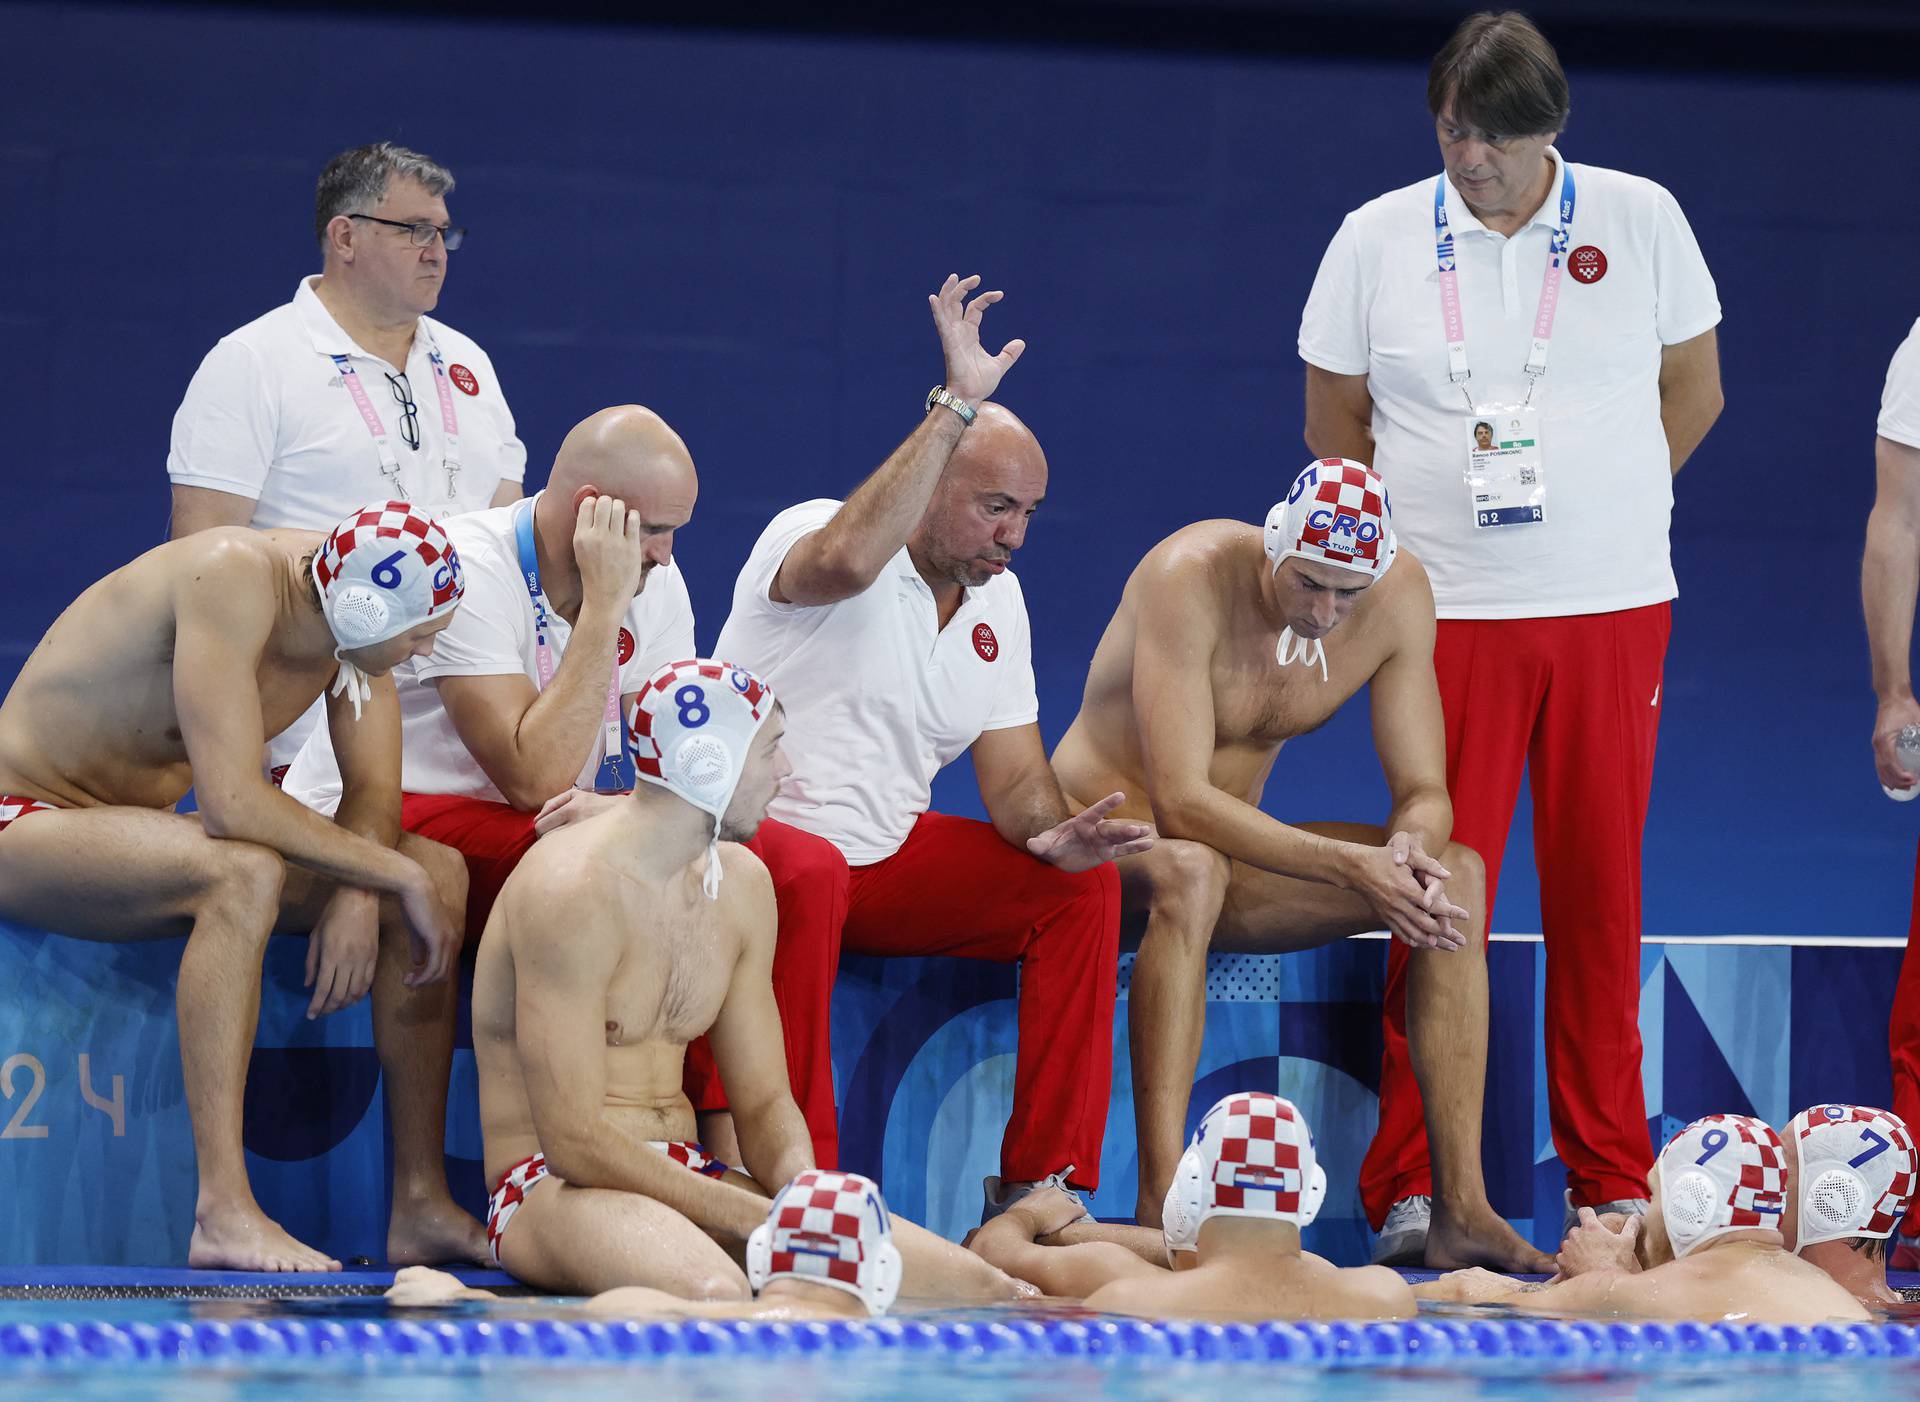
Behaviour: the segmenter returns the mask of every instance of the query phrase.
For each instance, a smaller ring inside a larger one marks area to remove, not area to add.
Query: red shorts
[[[36,812],[58,811],[58,806],[44,801],[12,795],[0,794],[0,831],[4,831],[12,822]]]
[[[402,793],[401,828],[459,851],[465,859],[469,877],[466,934],[469,945],[476,945],[496,897],[508,876],[535,840],[534,813],[516,809],[504,803],[461,796]]]

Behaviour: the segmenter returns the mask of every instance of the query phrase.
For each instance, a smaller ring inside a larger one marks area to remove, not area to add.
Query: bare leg
[[[976,1254],[896,1215],[892,1217],[894,1241],[903,1256],[902,1295],[949,1303],[976,1303],[984,1301],[1008,1301],[1031,1297],[1033,1292]]]
[[[517,1278],[542,1289],[569,1294],[594,1294],[624,1286],[647,1286],[687,1299],[744,1301],[751,1296],[744,1273],[710,1237],[687,1218],[651,1198],[616,1190],[578,1188],[551,1176],[534,1185],[506,1229],[501,1240],[502,1265]]]
[[[285,866],[276,854],[251,844],[210,839],[197,819],[140,809],[100,808],[33,814],[0,833],[0,917],[68,935],[116,941],[189,934],[179,970],[176,997],[185,1088],[199,1173],[196,1220],[189,1247],[190,1266],[248,1270],[337,1270],[339,1263],[296,1241],[261,1211],[247,1180],[241,1131],[246,1073],[257,1025],[262,955],[275,918]]]
[[[381,1063],[394,1148],[394,1184],[386,1251],[389,1264],[491,1263],[483,1225],[454,1202],[446,1182],[444,1152],[446,1111],[459,989],[457,969],[447,982],[410,990],[401,982],[413,965],[407,930],[396,901],[381,901],[379,957],[372,994],[375,1044]],[[465,912],[467,876],[464,859],[455,851],[411,834],[402,834],[397,850],[421,864],[433,880],[446,917],[458,926]]]
[[[1481,1134],[1487,1053],[1488,995],[1484,866],[1476,852],[1451,843],[1438,860],[1453,874],[1447,891],[1454,903],[1472,912],[1469,946],[1457,951],[1417,950],[1412,953],[1407,980],[1408,1043],[1415,1076],[1421,1088],[1433,1165],[1433,1214],[1426,1244],[1426,1265],[1445,1270],[1480,1265],[1503,1271],[1552,1271],[1553,1261],[1527,1244],[1488,1204],[1481,1160]]]
[[[1484,1265],[1513,1272],[1551,1269],[1550,1263],[1488,1205],[1480,1159],[1480,1133],[1485,1079],[1488,1002],[1485,962],[1484,869],[1475,854],[1451,843],[1440,860],[1455,876],[1448,889],[1453,901],[1473,913],[1475,939],[1460,951],[1416,951],[1409,978],[1409,1038],[1416,1077],[1422,1090],[1433,1157],[1436,1194],[1426,1261],[1433,1266]],[[1371,910],[1353,893],[1317,883],[1299,881],[1235,864],[1215,945],[1220,948],[1274,951],[1306,948],[1379,926]],[[1378,846],[1386,837],[1379,828],[1353,824],[1313,823],[1301,826],[1331,837]]]
[[[1146,911],[1145,929],[1135,961],[1128,997],[1128,1024],[1139,1160],[1138,1222],[1150,1228],[1160,1225],[1163,1200],[1184,1147],[1185,1121],[1204,1034],[1207,954],[1228,882],[1228,862],[1207,846],[1169,839],[1149,852],[1121,860],[1123,919]]]

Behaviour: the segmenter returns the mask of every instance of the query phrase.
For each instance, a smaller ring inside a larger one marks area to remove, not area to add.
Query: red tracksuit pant
[[[1074,1183],[1096,1188],[1110,1089],[1119,917],[1118,875],[1110,863],[1083,873],[1065,873],[1011,846],[987,823],[929,812],[921,816],[898,852],[880,862],[850,869],[831,843],[804,835],[751,843],[772,872],[779,901],[780,935],[774,977],[787,1025],[790,1062],[796,1037],[813,1039],[810,1064],[828,1065],[832,974],[841,948],[868,956],[940,955],[1019,963],[1018,1047],[1012,1115],[1002,1140],[1001,1173],[1007,1179],[1034,1180],[1075,1164]],[[694,1102],[703,1109],[716,1108],[718,1087],[708,1083]]]
[[[1639,1027],[1642,841],[1650,793],[1671,609],[1664,604],[1610,613],[1521,620],[1441,620],[1434,663],[1445,714],[1448,782],[1454,813],[1453,839],[1477,851],[1486,865],[1489,929],[1501,864],[1524,767],[1529,774],[1546,959],[1545,1038],[1551,1129],[1577,1205],[1644,1196],[1653,1154],[1646,1123]],[[1406,948],[1390,946],[1379,1128],[1361,1169],[1361,1199],[1376,1230],[1395,1200],[1432,1191],[1422,1103],[1407,1050],[1405,1010]],[[1489,1066],[1490,1076],[1526,1076],[1529,1068]]]
[[[846,906],[846,864],[828,842],[768,819],[751,845],[774,872],[781,930],[774,965],[775,992],[781,1015],[791,1088],[809,1128],[817,1163],[829,1167],[837,1162],[837,1137],[831,1061],[825,1035],[822,988],[829,993],[838,957],[837,939],[830,948],[811,938],[811,930],[823,923],[837,931]],[[501,886],[535,839],[533,814],[496,802],[464,797],[404,794],[402,828],[462,852],[469,874],[467,941],[475,947]],[[703,1039],[689,1049],[687,1092],[700,1109],[725,1106],[716,1089],[706,1104],[703,1088],[718,1085]]]
[[[1911,921],[1907,946],[1896,986],[1890,1023],[1890,1052],[1893,1088],[1892,1111],[1911,1127],[1920,1126],[1920,853],[1917,852]],[[1916,1200],[1899,1230],[1905,1236],[1920,1235],[1920,1199]]]

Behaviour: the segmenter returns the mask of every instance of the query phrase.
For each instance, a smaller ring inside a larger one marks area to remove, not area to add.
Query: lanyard
[[[400,468],[387,432],[348,356],[331,353],[331,358],[372,437],[380,460],[380,470],[400,499],[411,499],[401,479]],[[419,328],[425,333],[443,425],[443,465],[447,474],[448,500],[454,498],[461,462],[457,416],[445,362],[431,330],[422,321]]]
[[[1446,177],[1437,176],[1434,191],[1434,219],[1440,298],[1447,349],[1449,381],[1461,387],[1470,412],[1476,410],[1473,398],[1465,386],[1471,375],[1468,365],[1464,324],[1457,279],[1457,260],[1445,204]],[[1575,183],[1571,167],[1563,162],[1559,223],[1552,235],[1536,319],[1524,372],[1529,377],[1528,404],[1540,378],[1545,374],[1556,311],[1564,256],[1569,245],[1576,200]]]
[[[515,506],[515,530],[518,559],[534,613],[536,640],[536,666],[539,690],[544,691],[551,682],[556,668],[545,601],[540,582],[533,528],[533,510],[538,494]],[[601,757],[594,788],[600,791],[619,791],[633,788],[634,781],[631,763],[627,756],[624,727],[620,715],[620,666],[616,655],[603,712]]]

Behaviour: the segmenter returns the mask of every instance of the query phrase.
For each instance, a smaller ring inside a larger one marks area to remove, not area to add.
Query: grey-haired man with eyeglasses
[[[223,337],[202,361],[175,416],[168,459],[174,539],[216,526],[325,529],[368,502],[407,499],[438,520],[519,499],[526,455],[490,359],[473,340],[432,317],[464,230],[452,224],[447,204],[455,179],[444,166],[403,146],[382,142],[343,151],[330,160],[317,181],[315,223],[322,270],[301,280],[291,301]],[[375,1000],[375,1041],[384,1068],[395,1142],[394,1193],[387,1257],[396,1264],[485,1259],[484,1230],[449,1195],[442,1156],[449,1047],[426,1046],[404,1008]],[[316,708],[269,742],[263,761],[278,779],[315,725]]]

